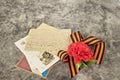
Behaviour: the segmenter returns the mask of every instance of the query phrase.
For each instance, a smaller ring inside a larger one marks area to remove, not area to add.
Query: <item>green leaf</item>
[[[82,63],[78,64],[76,64],[76,67],[79,68],[81,67]]]
[[[88,66],[84,61],[82,64],[82,67],[88,67]]]
[[[87,65],[83,62],[79,63],[81,64],[76,64],[76,67],[79,68],[87,67]]]
[[[91,60],[91,61],[84,63],[89,66],[96,63],[98,61],[96,60]]]
[[[88,62],[83,62],[83,60],[80,64],[76,64],[76,67],[79,68],[87,67],[91,65],[96,63],[98,61],[96,60],[92,60]]]

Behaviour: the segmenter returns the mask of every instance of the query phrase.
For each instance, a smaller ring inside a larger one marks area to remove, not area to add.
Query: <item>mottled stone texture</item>
[[[120,29],[120,0],[0,0],[0,80],[116,80],[120,80],[120,33],[119,35]],[[25,72],[16,68],[15,65],[19,60],[22,56],[22,54],[19,49],[15,48],[14,42],[27,35],[29,29],[34,28],[35,28],[41,24],[43,22],[58,28],[71,28],[73,32],[74,31],[81,31],[85,36],[89,36],[91,35],[96,36],[102,39],[106,42],[106,52],[103,63],[100,65],[94,65],[87,68],[82,69],[76,77],[72,79],[68,76],[70,76],[67,64],[63,64],[63,62],[61,61],[54,65],[48,76],[48,79],[44,79],[30,73]]]

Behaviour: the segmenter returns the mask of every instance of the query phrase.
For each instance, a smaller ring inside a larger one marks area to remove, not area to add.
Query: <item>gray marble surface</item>
[[[120,33],[119,35],[120,29],[120,0],[0,0],[0,80],[120,80]],[[63,64],[63,62],[61,61],[54,65],[48,76],[48,79],[44,79],[30,73],[25,72],[16,68],[15,65],[19,60],[22,56],[22,54],[19,49],[18,50],[14,44],[14,42],[27,35],[29,29],[34,28],[35,28],[41,24],[43,22],[58,28],[66,28],[64,29],[71,28],[73,32],[74,31],[81,31],[85,36],[89,36],[91,35],[96,36],[102,39],[106,42],[106,50],[104,60],[102,64],[100,65],[94,65],[87,68],[82,69],[77,76],[71,79],[70,79],[69,75],[70,76],[67,64]]]

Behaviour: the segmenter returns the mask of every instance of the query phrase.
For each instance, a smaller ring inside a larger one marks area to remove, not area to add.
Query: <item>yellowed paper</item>
[[[56,28],[44,23],[43,23],[36,29],[38,30],[43,29],[56,30],[63,30],[61,29]]]
[[[68,46],[70,43],[70,39],[71,29],[57,29],[45,24],[42,24],[39,28],[35,29],[31,29],[29,33],[29,35],[25,48],[25,50],[29,50],[40,51],[42,53],[45,51],[49,52],[55,55],[57,55],[58,51],[61,50],[66,50]]]

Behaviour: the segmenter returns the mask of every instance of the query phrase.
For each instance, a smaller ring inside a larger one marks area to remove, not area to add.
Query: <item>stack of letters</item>
[[[36,29],[30,29],[29,33],[28,34],[28,35],[21,39],[16,42],[15,43],[15,44],[20,50],[24,55],[22,59],[18,62],[16,66],[25,70],[31,72],[35,74],[37,74],[43,77],[46,77],[48,73],[49,72],[52,65],[59,61],[59,57],[57,57],[57,55],[58,51],[62,50],[66,50],[68,46],[71,42],[70,38],[71,30],[72,29],[59,29],[48,25],[44,23],[43,23]]]

